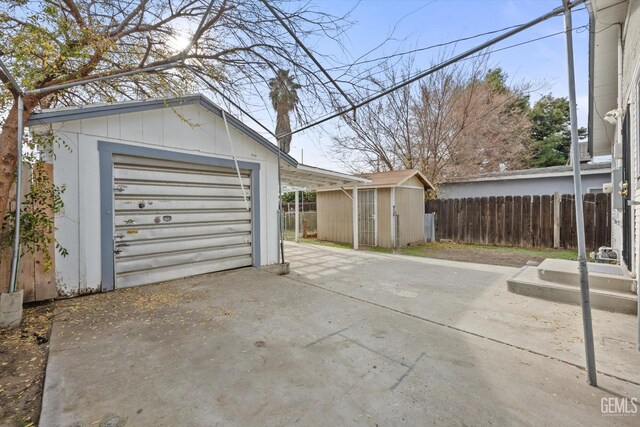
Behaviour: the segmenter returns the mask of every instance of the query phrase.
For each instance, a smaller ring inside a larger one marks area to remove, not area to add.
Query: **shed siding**
[[[352,200],[341,190],[337,191],[332,191],[318,192],[316,201],[317,205],[317,222],[318,240],[353,244],[352,213]],[[350,197],[352,190],[346,190]]]
[[[378,246],[383,247],[392,247],[391,234],[391,204],[390,197],[391,190],[388,188],[382,188],[377,190],[377,220]]]
[[[407,187],[407,186],[424,188],[424,185],[421,180],[417,176],[413,176],[404,183],[403,182],[402,186]]]
[[[399,216],[399,245],[404,246],[413,243],[424,242],[424,207],[423,198],[424,192],[423,190],[404,188],[396,188],[396,209]]]
[[[70,146],[70,150],[64,147],[56,149],[54,165],[54,181],[56,185],[67,185],[63,198],[66,207],[56,218],[56,237],[69,251],[67,258],[56,254],[57,286],[63,295],[75,295],[81,293],[99,291],[101,286],[100,185],[98,140],[212,157],[232,158],[223,120],[197,104],[178,107],[61,123],[52,125],[55,135]],[[241,160],[260,164],[260,221],[261,263],[267,265],[278,261],[277,225],[277,162],[271,152],[234,128],[230,127],[236,157]],[[43,131],[42,127],[32,126],[33,131]]]

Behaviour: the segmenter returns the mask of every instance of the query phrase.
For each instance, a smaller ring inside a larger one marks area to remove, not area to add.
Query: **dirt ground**
[[[575,250],[545,248],[529,248],[465,244],[450,242],[430,242],[419,245],[405,247],[395,251],[388,248],[360,246],[360,250],[365,250],[382,253],[392,253],[429,258],[494,265],[514,267],[522,267],[529,261],[540,262],[547,258],[552,258],[572,260],[577,260],[577,254]],[[301,243],[317,244],[317,245],[350,249],[350,245],[346,244],[321,241],[314,239],[300,239]]]
[[[547,258],[577,259],[577,252],[572,250],[556,249],[532,249],[513,247],[504,247],[462,244],[443,242],[435,242],[417,246],[411,246],[401,249],[402,254],[448,260],[515,267],[522,267],[529,261],[540,262]]]
[[[49,348],[49,339],[53,317],[54,303],[50,302],[25,306],[23,313],[23,320],[20,328],[0,328],[0,426],[30,426],[37,425],[40,413],[43,387]]]
[[[145,286],[120,290],[111,293],[88,295],[82,297],[59,301],[25,306],[21,328],[0,328],[0,427],[37,426],[40,415],[45,374],[49,350],[49,339],[54,316],[58,316],[62,321],[60,327],[62,331],[76,322],[82,322],[87,334],[91,334],[100,322],[111,322],[114,318],[129,319],[147,324],[151,322],[150,316],[154,314],[156,322],[175,321],[182,325],[192,326],[191,313],[177,310],[179,303],[194,296],[188,290],[176,294],[171,284],[163,283],[153,285],[154,292],[149,293]],[[212,314],[223,318],[232,314],[220,307],[218,310],[212,309]],[[165,318],[158,318],[153,311],[158,306],[166,307]],[[73,313],[73,322],[64,318]],[[184,283],[189,284],[193,279],[184,279]]]

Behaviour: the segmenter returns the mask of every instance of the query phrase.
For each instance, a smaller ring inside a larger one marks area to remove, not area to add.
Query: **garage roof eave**
[[[369,183],[370,180],[363,178],[325,169],[310,166],[302,164],[298,164],[296,168],[286,165],[281,166],[281,179],[283,187],[288,191],[302,190],[309,191],[314,191],[320,188],[332,186],[350,186]]]
[[[129,101],[120,102],[109,104],[93,104],[76,107],[68,107],[46,110],[32,114],[27,124],[29,126],[34,126],[108,116],[118,114],[126,114],[166,108],[173,108],[188,105],[199,105],[218,117],[222,118],[223,109],[202,94],[193,94],[179,97]],[[279,148],[256,131],[225,110],[226,118],[231,126],[274,154],[278,155]],[[281,150],[280,155],[285,162],[294,167],[298,164],[296,160],[288,154]]]

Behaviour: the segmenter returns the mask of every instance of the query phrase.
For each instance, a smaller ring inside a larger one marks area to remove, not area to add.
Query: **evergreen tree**
[[[570,120],[569,102],[567,98],[561,97],[556,98],[549,93],[541,98],[534,104],[529,113],[529,117],[532,123],[530,144],[531,152],[530,167],[543,167],[567,164],[569,158],[571,143]],[[586,128],[579,128],[579,136],[582,138],[586,136]]]
[[[297,90],[302,87],[294,81],[293,77],[289,74],[289,70],[280,69],[274,78],[269,81],[269,85],[270,91],[269,95],[274,109],[276,113],[276,135],[285,134],[291,132],[290,112],[294,110],[299,101]],[[290,135],[279,139],[279,146],[285,153],[289,153],[292,137]]]

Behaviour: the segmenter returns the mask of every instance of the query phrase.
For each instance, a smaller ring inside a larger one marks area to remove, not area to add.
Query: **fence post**
[[[553,247],[557,249],[560,248],[560,195],[558,191],[553,194],[553,233],[554,238],[553,243]]]
[[[299,228],[300,230],[299,223],[299,191],[296,190],[295,193],[294,200],[295,204],[294,223],[295,230],[294,231],[294,239],[297,244],[299,241]]]

